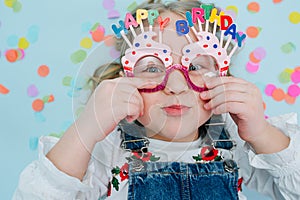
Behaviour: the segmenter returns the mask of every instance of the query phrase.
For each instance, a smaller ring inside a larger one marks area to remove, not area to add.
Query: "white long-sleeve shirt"
[[[57,169],[45,156],[58,140],[57,138],[46,136],[41,137],[39,143],[39,159],[34,161],[25,168],[21,174],[18,186],[13,197],[14,200],[27,199],[33,200],[42,199],[57,199],[61,200],[82,199],[96,200],[101,199],[127,199],[128,185],[128,179],[113,175],[111,170],[116,167],[120,168],[127,162],[126,158],[131,154],[120,148],[121,139],[119,133],[115,130],[104,140],[98,143],[95,147],[85,176],[82,181],[74,177],[72,177]],[[239,176],[243,178],[243,183],[248,187],[268,195],[277,200],[284,199],[288,200],[291,199],[296,200],[300,199],[300,129],[297,123],[297,115],[292,113],[269,119],[269,122],[290,137],[290,143],[288,147],[280,152],[272,154],[262,154],[256,155],[247,144],[239,138],[237,131],[237,127],[229,117],[226,117],[226,127],[232,138],[237,141],[237,146],[233,152],[233,157],[239,167]],[[157,157],[161,157],[159,161],[195,162],[192,157],[199,154],[199,147],[200,139],[192,142],[168,142],[152,139],[150,139],[149,153],[150,152]],[[118,192],[115,188],[111,187],[111,195],[107,197],[109,183],[114,176],[120,182]],[[240,199],[247,199],[241,192],[239,192]]]

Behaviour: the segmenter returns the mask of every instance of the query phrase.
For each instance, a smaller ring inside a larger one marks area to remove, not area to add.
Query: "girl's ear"
[[[119,73],[120,77],[125,77],[125,75],[123,71],[120,71]]]

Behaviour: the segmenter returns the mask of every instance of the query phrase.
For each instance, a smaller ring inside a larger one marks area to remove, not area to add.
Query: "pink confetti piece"
[[[120,52],[115,49],[116,48],[111,48],[110,52],[110,56],[115,59],[119,58],[120,56]]]
[[[29,97],[34,97],[38,96],[39,92],[37,88],[33,83],[32,85],[30,85],[27,89],[27,93]]]
[[[263,60],[266,56],[266,52],[264,48],[263,47],[260,47],[256,48],[253,52],[255,58],[259,60]]]
[[[250,61],[248,61],[248,63],[246,65],[246,70],[250,73],[256,73],[259,69],[259,64],[258,63],[254,63]]]
[[[115,19],[120,17],[120,13],[116,10],[110,10],[108,13],[107,17],[109,18],[107,19]]]
[[[300,71],[296,70],[298,71],[294,71],[291,75],[291,80],[296,84],[300,83]]]
[[[115,5],[115,1],[113,0],[103,0],[103,4],[102,4],[104,8],[108,10],[112,10],[113,9]]]
[[[300,87],[298,85],[294,84],[292,85],[290,85],[288,89],[288,93],[291,97],[295,97],[299,96],[300,92]]]
[[[274,84],[268,84],[265,89],[265,94],[268,96],[272,96],[273,91],[277,88],[276,87]]]

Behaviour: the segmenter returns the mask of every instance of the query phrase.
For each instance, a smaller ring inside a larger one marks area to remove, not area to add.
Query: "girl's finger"
[[[225,93],[221,93],[218,95],[214,97],[208,102],[203,106],[207,109],[214,109],[220,105],[226,103],[232,102],[243,103],[247,102],[247,101],[249,98],[249,96],[244,93],[239,92],[235,91],[228,91]]]
[[[213,98],[220,94],[234,91],[242,93],[247,93],[247,86],[246,84],[236,83],[225,83],[227,84],[219,85],[213,88],[206,91],[200,93],[200,97],[204,100],[212,99]]]
[[[215,115],[227,113],[235,114],[239,114],[245,112],[245,104],[241,102],[226,102],[219,105],[212,110],[213,114],[217,114]]]

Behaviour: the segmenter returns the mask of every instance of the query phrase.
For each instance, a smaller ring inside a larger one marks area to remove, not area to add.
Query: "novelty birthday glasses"
[[[140,77],[157,82],[156,88],[146,88],[139,90],[142,92],[155,92],[164,89],[168,80],[169,75],[175,70],[181,71],[187,82],[189,88],[199,92],[206,90],[204,83],[205,76],[225,76],[229,68],[230,60],[238,47],[241,47],[246,35],[241,32],[237,32],[236,27],[231,17],[222,11],[218,14],[218,10],[210,4],[202,4],[200,8],[193,8],[191,12],[186,12],[186,20],[180,20],[176,21],[176,31],[179,36],[185,36],[189,42],[182,50],[181,63],[173,63],[172,54],[174,54],[169,46],[163,43],[162,38],[162,33],[169,22],[170,18],[162,19],[157,10],[150,10],[138,9],[136,13],[136,19],[128,12],[124,21],[119,21],[120,26],[112,25],[112,28],[118,38],[122,37],[129,46],[121,60],[126,76],[131,77]],[[158,41],[153,40],[158,35],[153,30],[153,26],[156,20],[159,26],[158,37]],[[237,43],[228,54],[227,50],[232,40]],[[149,30],[145,31],[143,25],[144,19],[148,19]],[[127,36],[129,28],[134,38],[131,43]],[[216,35],[218,25],[221,31],[220,41]],[[198,41],[193,41],[189,34],[191,31],[195,36]],[[140,26],[141,33],[137,35],[134,28]],[[213,23],[213,31],[209,32],[210,23]],[[194,24],[198,24],[197,31]],[[201,24],[205,24],[204,31]]]

